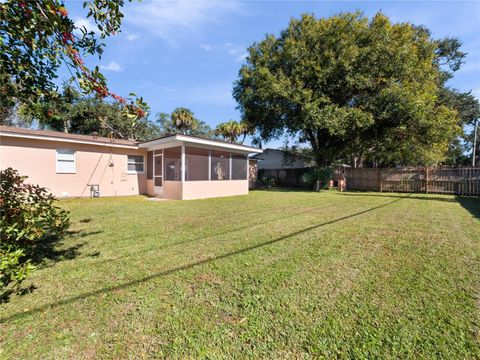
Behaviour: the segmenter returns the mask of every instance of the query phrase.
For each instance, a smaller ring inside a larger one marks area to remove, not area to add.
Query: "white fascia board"
[[[109,142],[99,142],[93,141],[72,139],[52,137],[46,136],[42,136],[27,134],[21,134],[0,132],[0,137],[4,136],[7,137],[21,138],[30,139],[51,141],[62,142],[74,143],[92,145],[101,146],[122,148],[133,149],[139,149],[138,145],[117,144]]]
[[[193,145],[201,145],[210,148],[214,148],[226,150],[238,151],[244,153],[263,153],[262,149],[236,144],[229,143],[225,143],[202,138],[192,137],[178,134],[167,137],[143,143],[138,146],[141,148],[146,148],[150,150],[158,148],[164,148],[170,146],[178,146],[178,142],[185,143]]]

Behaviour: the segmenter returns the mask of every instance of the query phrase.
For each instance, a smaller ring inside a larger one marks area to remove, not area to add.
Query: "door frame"
[[[164,162],[163,155],[163,151],[159,154],[153,154],[153,179],[154,193],[158,195],[159,195],[163,194],[163,172]],[[161,165],[162,163],[161,175],[156,175],[156,157],[161,157]],[[162,186],[156,186],[155,183],[155,179],[157,178],[161,178],[162,180]]]

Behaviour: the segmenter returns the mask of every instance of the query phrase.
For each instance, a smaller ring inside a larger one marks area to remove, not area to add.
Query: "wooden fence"
[[[345,168],[342,170],[346,179],[346,184],[347,190],[375,191],[386,192],[411,192],[434,193],[452,194],[461,195],[480,195],[480,167],[475,168],[419,168],[407,169],[361,168]]]

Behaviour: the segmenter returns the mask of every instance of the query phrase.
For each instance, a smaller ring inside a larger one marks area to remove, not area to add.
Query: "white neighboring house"
[[[267,148],[260,154],[256,154],[252,156],[252,158],[258,160],[258,169],[297,169],[304,168],[312,166],[310,162],[300,157],[293,157],[285,151],[276,149]]]

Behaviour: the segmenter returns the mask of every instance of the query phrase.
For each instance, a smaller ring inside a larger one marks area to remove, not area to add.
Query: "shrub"
[[[53,205],[55,199],[46,189],[39,186],[25,183],[26,177],[20,176],[17,171],[11,168],[0,171],[0,294],[0,299],[4,299],[13,291],[18,290],[21,283],[34,268],[30,261],[35,244],[42,241],[63,236],[69,225],[67,212]]]
[[[268,189],[269,189],[275,186],[275,180],[273,177],[267,176],[263,176],[260,180],[261,185]]]
[[[318,191],[327,187],[329,179],[330,179],[333,173],[332,169],[328,167],[313,167],[307,172],[302,175],[301,181],[305,186],[309,188],[313,188]]]

